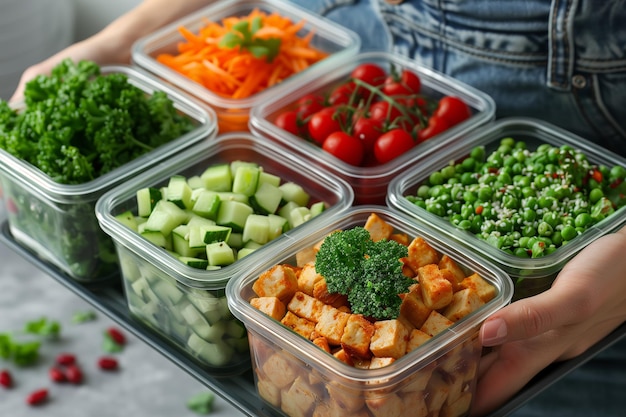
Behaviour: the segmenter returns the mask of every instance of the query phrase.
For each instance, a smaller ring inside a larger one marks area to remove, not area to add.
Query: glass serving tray
[[[130,316],[121,286],[110,282],[89,284],[79,282],[45,261],[39,258],[28,249],[23,247],[13,239],[6,221],[0,227],[0,240],[17,253],[30,261],[44,272],[112,319],[152,348],[227,401],[244,414],[253,417],[275,417],[276,413],[266,407],[257,394],[251,369],[242,375],[222,377],[208,373],[200,365],[172,346],[155,332]],[[624,324],[577,358],[551,365],[538,375],[514,397],[507,404],[485,417],[501,417],[506,416],[518,409],[549,386],[588,361],[596,355],[616,342],[626,335],[626,324]]]

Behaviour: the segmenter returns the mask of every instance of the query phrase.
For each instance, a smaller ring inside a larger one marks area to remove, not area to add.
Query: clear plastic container
[[[196,124],[192,131],[120,167],[86,183],[75,185],[65,185],[54,181],[40,170],[0,149],[0,178],[10,231],[16,241],[72,278],[85,283],[108,281],[116,278],[119,270],[112,241],[99,227],[95,214],[95,203],[100,196],[118,184],[162,162],[166,161],[181,151],[193,145],[211,141],[217,134],[215,113],[208,107],[198,102],[185,93],[164,84],[142,70],[125,66],[110,66],[101,68],[101,74],[125,74],[130,82],[148,94],[158,91],[164,91],[173,102],[177,110],[191,119]]]
[[[96,213],[102,229],[112,237],[120,258],[122,279],[129,308],[132,315],[155,330],[174,346],[194,358],[211,373],[219,374],[238,373],[249,368],[248,342],[222,329],[216,334],[223,337],[217,339],[212,329],[224,328],[239,331],[239,321],[231,315],[226,304],[225,287],[229,279],[248,270],[264,259],[271,258],[282,241],[288,244],[302,231],[313,230],[326,218],[338,215],[350,206],[353,196],[350,187],[341,180],[314,168],[303,170],[300,163],[286,155],[283,150],[261,138],[242,132],[232,132],[217,137],[210,147],[196,146],[185,151],[140,176],[117,187],[101,197],[96,204]],[[318,201],[324,201],[327,207],[321,214],[286,232],[253,252],[229,265],[215,270],[198,269],[184,264],[164,249],[152,243],[117,220],[115,216],[129,210],[137,214],[136,192],[143,187],[163,187],[174,174],[189,177],[202,174],[207,167],[220,163],[229,163],[235,161],[257,162],[265,172],[279,176],[284,182],[291,181],[302,186],[309,195],[311,204]],[[234,350],[223,349],[225,343],[234,346]],[[197,317],[196,311],[200,311],[203,317]],[[206,347],[206,343],[218,345]]]
[[[446,237],[437,235],[434,230],[416,223],[409,216],[384,206],[363,205],[354,207],[339,215],[330,217],[312,233],[301,233],[297,239],[276,246],[272,255],[235,277],[227,284],[226,293],[230,309],[246,326],[251,348],[252,364],[257,390],[261,398],[268,406],[283,415],[329,415],[352,414],[361,416],[404,415],[448,415],[463,416],[468,414],[474,392],[481,349],[478,337],[479,326],[486,318],[509,302],[513,292],[512,284],[504,272],[492,264],[475,256]],[[469,274],[475,271],[495,287],[495,297],[481,307],[390,364],[376,369],[366,369],[346,364],[251,305],[250,300],[256,296],[252,287],[260,274],[277,264],[286,263],[296,265],[296,254],[316,244],[332,231],[364,225],[372,212],[393,226],[396,231],[409,234],[409,239],[420,235],[440,254],[447,254]]]
[[[441,169],[453,161],[459,161],[468,155],[470,150],[476,146],[484,145],[488,155],[497,148],[502,138],[511,137],[517,140],[525,141],[529,150],[534,150],[541,144],[549,144],[555,146],[568,145],[583,152],[590,162],[611,167],[615,165],[626,167],[626,159],[619,156],[567,131],[542,121],[525,118],[511,118],[500,120],[493,124],[471,133],[454,145],[415,168],[408,170],[393,180],[389,186],[388,205],[408,214],[418,223],[431,225],[439,231],[480,256],[489,259],[509,274],[515,285],[515,299],[522,298],[537,294],[548,289],[564,265],[583,248],[601,236],[614,231],[626,223],[625,206],[546,256],[534,258],[521,258],[494,247],[471,233],[453,226],[449,221],[427,211],[410,202],[405,196],[414,195],[419,187],[432,173]]]
[[[255,105],[264,102],[290,85],[299,85],[303,77],[308,74],[336,67],[356,54],[360,47],[360,38],[353,32],[331,21],[289,2],[274,0],[237,0],[216,2],[137,41],[132,49],[132,58],[134,63],[142,67],[194,95],[214,108],[217,114],[220,133],[248,130],[249,110]],[[255,9],[268,13],[275,13],[290,18],[293,22],[305,21],[301,34],[312,33],[311,46],[328,53],[328,57],[278,84],[250,97],[239,99],[231,99],[219,95],[156,60],[157,56],[162,53],[176,53],[177,44],[185,40],[179,32],[179,27],[183,26],[195,33],[209,21],[217,22],[230,16],[246,16]]]
[[[348,181],[354,189],[357,204],[384,204],[389,181],[397,175],[431,157],[447,147],[466,133],[493,120],[495,113],[495,104],[489,96],[473,88],[426,67],[421,66],[415,61],[395,53],[383,52],[364,52],[359,54],[347,64],[324,71],[311,72],[302,77],[297,84],[284,89],[269,99],[260,103],[252,109],[250,120],[250,128],[253,132],[263,135],[288,147],[308,161],[318,164]],[[317,145],[279,128],[275,123],[276,117],[283,111],[294,108],[297,100],[309,94],[328,93],[336,86],[348,80],[353,69],[364,63],[377,63],[389,72],[390,68],[394,67],[398,73],[403,69],[409,69],[418,74],[421,80],[421,95],[437,99],[447,95],[458,96],[470,106],[472,113],[470,118],[437,135],[387,163],[381,165],[360,167],[346,163],[322,149]]]

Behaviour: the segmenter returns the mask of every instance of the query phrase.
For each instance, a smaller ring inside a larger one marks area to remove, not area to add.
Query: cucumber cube
[[[250,214],[247,218],[243,231],[243,242],[253,241],[260,244],[266,244],[269,240],[269,220],[267,216],[256,214]]]
[[[220,202],[220,198],[217,192],[203,189],[197,195],[194,203],[192,207],[192,211],[196,214],[209,219],[215,220],[219,209]]]
[[[145,231],[158,231],[168,236],[175,227],[187,221],[188,216],[187,212],[182,209],[172,202],[164,200],[160,200],[150,215],[145,225]]]
[[[207,258],[209,265],[218,266],[223,266],[232,264],[235,260],[234,252],[233,249],[224,242],[217,242],[206,245],[206,250]]]
[[[137,208],[137,215],[141,217],[148,217],[156,205],[157,202],[162,199],[162,194],[160,190],[156,188],[148,187],[140,189],[136,192]]]
[[[231,191],[232,185],[232,176],[229,164],[217,164],[209,167],[200,175],[204,183],[204,187],[209,190],[218,191]]]
[[[242,232],[247,218],[250,215],[254,212],[250,206],[244,203],[236,201],[222,201],[219,208],[216,223],[224,226],[231,227],[234,232]]]
[[[257,188],[260,171],[259,167],[252,165],[243,165],[238,167],[234,175],[232,188],[232,192],[239,193],[249,196],[253,195]]]
[[[280,185],[282,181],[280,177],[276,175],[261,171],[259,175],[259,186],[262,184],[267,183],[276,187]]]
[[[138,229],[137,221],[132,211],[128,210],[115,216],[116,220],[117,220],[124,225],[134,231],[137,231]]]
[[[192,207],[191,197],[192,195],[192,188],[188,185],[186,177],[178,175],[175,175],[170,178],[167,188],[167,200],[172,202],[182,209],[188,209]]]
[[[283,193],[279,187],[266,183],[261,183],[253,196],[250,196],[249,202],[255,211],[261,214],[272,214],[276,212],[283,198]]]
[[[232,230],[230,227],[215,225],[209,225],[207,226],[201,226],[201,235],[203,235],[203,240],[205,244],[208,244],[218,242],[226,242],[230,235]]]
[[[289,224],[287,219],[281,216],[273,214],[268,215],[269,227],[269,233],[268,238],[270,241],[276,238],[281,235],[289,229]]]
[[[187,224],[188,228],[188,234],[189,246],[192,248],[201,248],[204,252],[205,248],[204,235],[203,231],[204,229],[215,225],[215,221],[198,216],[193,216]]]
[[[307,207],[298,207],[290,211],[288,220],[291,228],[294,228],[304,223],[309,220],[310,220],[311,216],[310,209]]]
[[[318,216],[320,214],[326,210],[326,206],[324,202],[320,201],[315,203],[310,206],[310,210],[311,218]]]
[[[283,193],[283,200],[286,202],[293,202],[300,206],[307,206],[310,198],[309,194],[305,191],[303,187],[293,182],[287,182],[279,186]]]

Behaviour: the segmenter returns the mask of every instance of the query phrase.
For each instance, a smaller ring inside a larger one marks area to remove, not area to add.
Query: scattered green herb
[[[34,364],[39,359],[39,349],[42,344],[38,341],[26,341],[22,342],[17,340],[9,333],[0,333],[0,357],[5,360],[12,362],[19,366],[26,366]]]
[[[38,320],[30,321],[25,324],[24,328],[24,332],[54,339],[58,338],[61,330],[61,326],[59,322],[54,320],[50,320],[44,317]]]
[[[278,38],[268,38],[266,39],[255,37],[256,32],[263,26],[261,17],[254,17],[251,21],[243,20],[233,25],[233,30],[224,35],[219,44],[220,47],[232,49],[238,47],[242,50],[248,50],[255,58],[265,58],[267,62],[272,62],[280,52],[281,40]]]
[[[189,399],[187,403],[187,407],[191,410],[198,414],[208,414],[213,411],[213,407],[215,396],[211,391],[207,391],[196,394]]]
[[[97,317],[95,312],[91,311],[85,311],[83,312],[77,312],[73,314],[72,319],[72,323],[77,324],[79,324],[95,320]]]

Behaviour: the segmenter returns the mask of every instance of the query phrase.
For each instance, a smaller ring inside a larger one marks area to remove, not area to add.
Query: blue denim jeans
[[[397,6],[383,0],[291,0],[350,28],[362,37],[363,50],[390,50],[412,57],[422,64],[452,76],[489,94],[495,100],[497,117],[516,116],[534,117],[553,123],[626,156],[626,23],[626,8],[621,0],[535,0],[515,1],[485,0],[404,0]]]
[[[535,117],[560,126],[626,156],[626,8],[623,1],[611,0],[406,0],[397,5],[381,0],[291,0],[353,30],[362,37],[362,50],[390,50],[414,58],[420,63],[452,76],[489,94],[496,101],[497,117],[516,116]],[[515,417],[557,417],[622,416],[626,407],[626,340],[622,340],[558,382],[514,414]]]

